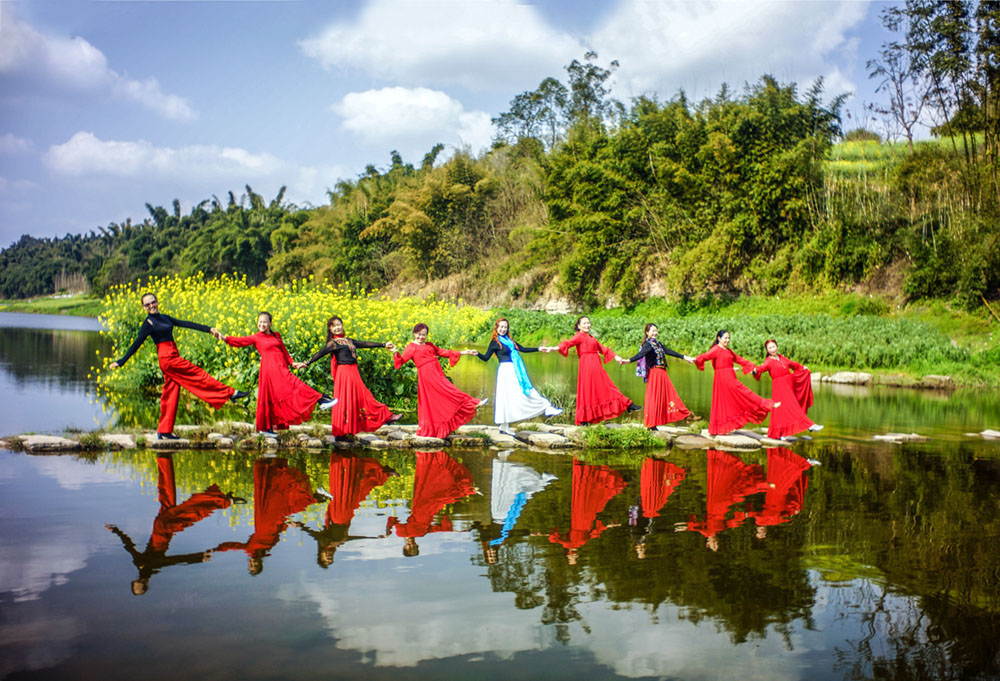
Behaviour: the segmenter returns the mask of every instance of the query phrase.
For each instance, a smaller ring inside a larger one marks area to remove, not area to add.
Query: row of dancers
[[[160,312],[156,295],[148,292],[140,298],[147,315],[137,337],[123,356],[109,365],[114,369],[123,366],[149,336],[153,339],[164,378],[157,431],[158,439],[178,439],[173,430],[181,386],[216,409],[250,394],[225,385],[179,355],[173,336],[174,326],[206,332],[235,348],[255,347],[260,357],[255,428],[265,435],[308,421],[316,407],[331,410],[331,434],[339,439],[375,430],[402,417],[374,398],[358,371],[358,349],[385,349],[392,352],[396,370],[412,361],[418,371],[417,435],[443,438],[471,420],[488,399],[477,399],[458,389],[446,376],[438,359],[446,359],[452,367],[464,356],[476,356],[485,363],[495,355],[499,363],[494,402],[494,420],[504,434],[514,434],[510,424],[540,416],[551,417],[563,413],[533,386],[521,354],[557,352],[567,358],[574,348],[579,358],[575,415],[576,425],[588,425],[612,419],[627,412],[643,410],[619,390],[602,366],[613,361],[637,364],[636,372],[646,383],[643,425],[650,429],[692,417],[667,375],[667,356],[693,363],[700,371],[710,362],[715,370],[708,431],[712,435],[729,433],[751,422],[760,423],[770,414],[768,437],[786,438],[802,431],[822,429],[806,415],[814,400],[808,368],[780,354],[775,340],[765,342],[766,359],[758,366],[731,351],[729,331],[719,331],[710,349],[695,357],[683,355],[659,343],[657,324],[646,324],[639,352],[626,359],[600,343],[591,333],[591,320],[583,315],[576,320],[573,336],[554,346],[526,347],[512,339],[509,320],[497,319],[486,351],[441,349],[428,340],[429,328],[423,322],[412,327],[413,339],[400,353],[392,342],[363,341],[346,335],[342,318],[333,315],[326,321],[326,343],[306,361],[294,361],[276,330],[270,312],[260,312],[255,335],[229,337],[213,327],[174,318]],[[334,388],[331,396],[315,390],[292,373],[328,356]],[[739,381],[734,374],[736,365],[759,380],[765,372],[772,376],[772,398],[762,398]]]
[[[159,507],[147,545],[142,552],[125,532],[113,524],[105,527],[120,538],[140,574],[131,587],[136,596],[148,591],[150,577],[170,565],[204,563],[215,553],[240,550],[247,555],[250,575],[263,571],[263,561],[288,527],[296,527],[316,541],[318,565],[324,569],[333,564],[336,550],[347,541],[365,537],[350,534],[351,524],[364,499],[398,473],[375,458],[330,454],[328,491],[312,489],[308,476],[282,458],[260,458],[254,463],[253,532],[245,541],[227,541],[205,551],[170,555],[169,548],[174,535],[232,504],[246,502],[214,484],[179,503],[172,454],[157,456]],[[557,477],[502,458],[493,460],[490,495],[491,523],[473,522],[486,564],[499,562],[499,548],[512,536],[547,536],[550,542],[564,547],[568,563],[575,564],[584,545],[622,522],[599,520],[607,504],[629,486],[623,475],[612,467],[573,460],[569,525],[544,532],[516,528],[526,504]],[[814,463],[784,448],[768,449],[766,471],[759,465],[746,463],[732,453],[708,450],[704,516],[691,515],[669,527],[667,531],[700,533],[709,549],[719,550],[719,534],[753,520],[758,540],[766,537],[767,528],[788,522],[803,509],[808,479],[806,473]],[[468,468],[445,452],[416,452],[413,495],[405,521],[390,515],[382,539],[394,534],[404,540],[403,556],[419,555],[418,539],[432,533],[456,531],[445,507],[479,492]],[[629,507],[626,519],[637,559],[646,558],[646,543],[670,498],[687,477],[686,468],[651,456],[642,462],[637,503]],[[319,529],[289,518],[314,504],[327,502]],[[747,502],[748,496],[764,494],[754,505]]]

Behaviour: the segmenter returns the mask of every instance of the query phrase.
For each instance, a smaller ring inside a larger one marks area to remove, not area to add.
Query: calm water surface
[[[950,396],[904,391],[837,391],[821,386],[811,414],[828,426],[813,442],[748,454],[671,450],[655,458],[638,454],[586,452],[573,456],[491,451],[292,454],[286,457],[190,452],[158,457],[153,452],[116,452],[87,456],[36,456],[0,451],[0,678],[23,679],[547,678],[792,679],[996,679],[1000,671],[1000,445],[964,437],[963,432],[997,426],[998,404],[993,393],[960,392]],[[92,332],[0,328],[0,359],[5,391],[2,433],[25,430],[7,415],[15,408],[46,414],[51,394],[75,396],[88,407],[86,369],[102,340]],[[707,414],[711,376],[680,366],[672,374],[688,405]],[[494,366],[463,360],[452,375],[461,388],[489,395]],[[935,437],[928,443],[901,447],[872,443],[871,433],[912,429]],[[572,361],[530,357],[536,382],[561,379]],[[612,375],[637,398],[642,383],[615,367]],[[8,385],[46,387],[10,398]]]

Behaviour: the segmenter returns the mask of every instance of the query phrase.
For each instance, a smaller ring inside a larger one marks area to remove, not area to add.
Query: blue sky
[[[50,236],[86,232],[109,223],[146,218],[145,203],[168,206],[177,197],[185,210],[212,195],[242,194],[246,184],[269,200],[286,184],[286,199],[301,205],[321,205],[337,179],[356,177],[369,163],[385,167],[394,148],[415,165],[435,143],[481,150],[494,134],[489,119],[504,111],[512,97],[552,75],[564,80],[566,64],[592,48],[602,64],[618,59],[613,95],[624,101],[643,93],[669,98],[682,88],[695,99],[713,95],[724,81],[737,89],[767,73],[805,89],[818,75],[825,78],[827,96],[852,91],[845,128],[856,127],[864,103],[878,98],[864,68],[886,38],[877,18],[883,3],[818,1],[562,0],[532,4],[484,0],[369,0],[353,2],[314,2],[307,0],[132,0],[19,2],[0,0],[0,249],[23,235]]]

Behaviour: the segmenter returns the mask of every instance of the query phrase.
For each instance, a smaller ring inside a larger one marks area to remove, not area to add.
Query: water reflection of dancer
[[[390,476],[399,475],[391,468],[383,465],[373,458],[348,456],[332,453],[330,457],[329,470],[329,492],[331,497],[327,506],[325,526],[319,531],[297,522],[289,522],[314,538],[317,543],[317,563],[324,569],[329,567],[334,561],[335,550],[349,538],[349,528],[356,510],[374,489],[384,484]]]
[[[630,524],[633,528],[633,540],[636,554],[639,559],[645,558],[645,542],[653,527],[653,522],[686,475],[685,469],[669,462],[648,456],[643,462],[640,475],[641,518],[638,513],[639,509],[634,509],[635,520],[630,516]]]
[[[336,437],[355,435],[361,432],[373,432],[385,423],[398,421],[401,415],[394,415],[387,406],[377,401],[364,383],[358,370],[357,349],[385,348],[391,351],[397,350],[394,344],[359,340],[346,337],[342,319],[335,315],[328,318],[326,344],[307,361],[295,364],[295,368],[304,368],[330,354],[330,370],[334,385],[333,396],[337,402],[331,412],[331,434]]]
[[[511,423],[535,417],[543,414],[547,417],[559,415],[563,411],[554,406],[535,389],[528,375],[520,353],[538,352],[539,348],[523,346],[510,338],[508,319],[500,318],[495,323],[492,337],[485,354],[477,352],[479,359],[486,362],[495,354],[499,364],[497,374],[494,407],[494,422],[500,426],[500,432],[513,435],[510,427]]]
[[[160,418],[157,428],[157,439],[179,439],[173,432],[179,397],[180,387],[184,388],[216,409],[220,408],[228,401],[234,401],[247,397],[249,393],[238,391],[209,376],[205,371],[180,356],[173,338],[173,327],[188,328],[215,335],[219,331],[204,325],[176,319],[159,312],[157,296],[151,293],[144,293],[141,298],[142,305],[147,312],[138,336],[122,357],[108,365],[113,369],[123,366],[139,348],[147,337],[151,337],[156,347],[160,369],[164,378],[160,406]]]
[[[571,508],[570,530],[562,534],[557,527],[549,536],[550,542],[558,543],[567,549],[567,559],[570,565],[575,565],[578,557],[578,550],[591,539],[597,537],[607,529],[618,526],[618,523],[605,524],[595,517],[604,509],[609,500],[624,490],[627,485],[621,474],[607,466],[589,465],[574,459],[572,473]]]
[[[484,558],[488,564],[495,564],[498,560],[498,548],[508,538],[527,502],[532,496],[546,487],[557,476],[547,473],[540,474],[526,465],[495,459],[492,464],[491,487],[491,507],[492,525],[488,528],[480,528],[480,540],[482,544]]]
[[[757,525],[757,538],[766,537],[767,527],[786,523],[802,510],[808,483],[806,472],[811,468],[811,463],[806,459],[785,448],[768,448],[767,453],[767,475],[765,499],[762,510],[750,513]]]
[[[691,516],[688,522],[680,524],[676,529],[680,531],[688,530],[698,532],[706,537],[706,546],[715,552],[719,549],[717,533],[741,525],[749,516],[745,511],[735,511],[732,517],[727,518],[730,507],[742,501],[749,495],[764,491],[768,489],[763,470],[758,464],[747,464],[732,454],[710,449],[707,454],[707,471],[706,514],[704,520],[697,520],[695,516]]]
[[[576,425],[585,425],[615,418],[627,411],[637,411],[641,408],[621,393],[603,368],[601,361],[602,356],[605,364],[611,362],[615,356],[614,351],[600,344],[590,333],[592,326],[588,317],[584,316],[578,318],[574,326],[575,334],[571,339],[560,342],[557,348],[559,353],[567,358],[571,348],[575,347],[579,358],[576,409]]]
[[[772,381],[772,397],[779,406],[772,411],[768,430],[768,438],[782,438],[805,430],[816,431],[821,430],[823,426],[815,424],[806,414],[813,401],[813,396],[810,373],[808,368],[778,353],[776,341],[769,340],[764,343],[767,356],[764,362],[753,369],[753,377],[759,381],[764,372],[770,373]]]
[[[308,420],[317,404],[322,409],[330,409],[335,401],[307,385],[290,371],[293,361],[279,333],[272,330],[272,314],[262,311],[257,318],[258,333],[241,337],[216,335],[229,345],[237,348],[253,346],[260,355],[256,416],[256,430],[272,436],[274,429],[286,429],[291,425],[300,424]]]
[[[704,370],[705,363],[710,361],[714,369],[713,391],[708,432],[712,435],[725,434],[742,427],[749,422],[761,423],[769,412],[781,404],[762,398],[740,382],[734,374],[734,365],[741,365],[744,374],[750,373],[755,366],[729,349],[730,335],[727,330],[720,330],[710,350],[695,358],[695,364],[699,370]]]
[[[402,354],[396,353],[394,357],[394,365],[397,370],[408,361],[412,360],[418,370],[418,436],[444,438],[458,427],[470,421],[475,415],[477,408],[485,404],[487,400],[477,400],[456,388],[446,377],[438,360],[439,356],[447,358],[450,366],[454,366],[462,355],[478,355],[476,350],[457,351],[442,349],[427,341],[428,329],[427,324],[419,323],[413,327],[413,341],[407,345]]]
[[[145,550],[140,553],[131,539],[116,526],[111,524],[104,526],[119,537],[139,571],[139,577],[132,582],[132,593],[140,596],[148,590],[150,577],[164,567],[171,565],[199,563],[209,560],[211,552],[206,551],[170,556],[166,555],[173,536],[210,515],[216,510],[229,507],[234,497],[230,494],[223,494],[216,484],[210,485],[205,491],[194,494],[181,504],[177,504],[176,486],[172,454],[157,455],[159,511],[153,523],[152,531]]]
[[[449,516],[444,515],[434,524],[434,516],[445,506],[477,492],[469,469],[442,451],[432,452],[417,452],[414,482],[414,494],[410,509],[410,514],[406,522],[401,522],[394,516],[388,519],[386,529],[387,536],[394,530],[397,536],[405,539],[404,556],[411,557],[420,554],[416,539],[429,533],[453,531]]]
[[[254,533],[244,542],[223,542],[212,551],[244,550],[248,556],[248,570],[251,575],[258,575],[263,570],[263,559],[272,547],[276,545],[287,526],[287,518],[318,501],[311,491],[309,480],[305,473],[288,465],[285,458],[261,458],[254,462]]]
[[[671,382],[666,369],[666,357],[671,356],[694,364],[694,358],[683,355],[663,346],[657,339],[659,327],[649,322],[645,327],[643,342],[637,354],[627,359],[616,355],[615,359],[621,364],[638,362],[636,373],[646,381],[646,389],[644,401],[644,425],[651,430],[658,426],[685,419],[691,415]]]

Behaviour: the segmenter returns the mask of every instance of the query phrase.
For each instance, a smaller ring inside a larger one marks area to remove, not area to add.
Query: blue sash
[[[497,336],[498,341],[510,351],[512,361],[514,365],[516,377],[523,392],[526,396],[530,394],[533,389],[533,386],[527,374],[525,366],[521,357],[513,341],[507,336],[501,336]]]

